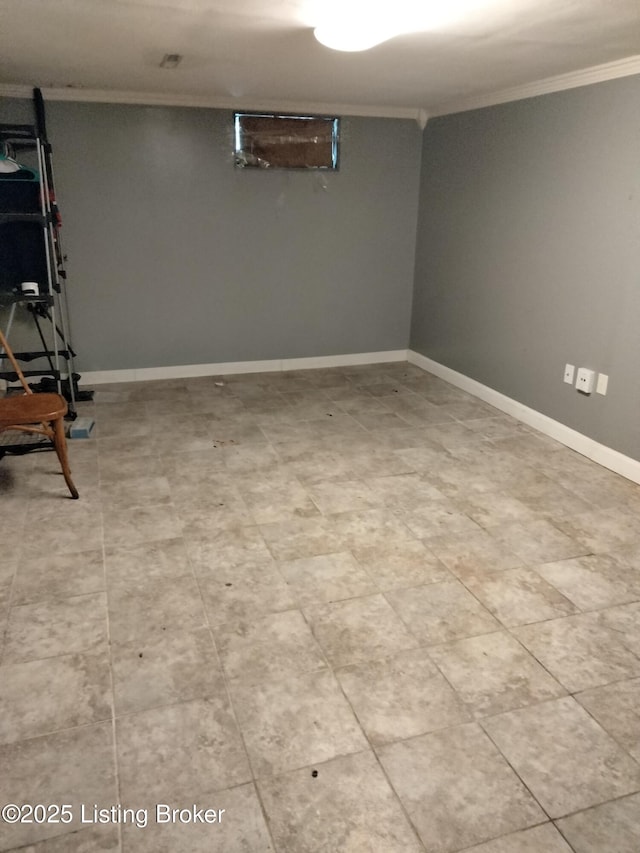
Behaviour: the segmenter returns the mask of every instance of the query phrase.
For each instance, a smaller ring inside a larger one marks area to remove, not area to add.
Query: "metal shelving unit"
[[[69,338],[69,317],[66,296],[66,273],[60,233],[60,215],[56,201],[51,146],[46,139],[43,101],[39,90],[34,90],[37,125],[0,124],[0,142],[16,161],[24,157],[30,164],[19,169],[21,173],[3,172],[0,176],[0,313],[3,317],[5,338],[9,339],[15,321],[20,317],[33,332],[33,347],[14,353],[18,360],[32,366],[23,370],[24,376],[38,381],[30,384],[34,391],[54,391],[67,399],[70,419],[77,418],[76,401],[92,399],[93,392],[78,390],[74,361],[75,354]],[[0,351],[0,378],[11,384],[18,378],[13,370],[7,370]],[[18,447],[0,445],[0,456],[7,452],[23,453],[30,449],[23,443]],[[38,294],[22,291],[22,282],[37,282]]]

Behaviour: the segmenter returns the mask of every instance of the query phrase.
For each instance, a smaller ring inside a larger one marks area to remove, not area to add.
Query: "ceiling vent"
[[[182,60],[182,55],[178,54],[165,54],[162,60],[159,65],[159,67],[170,70],[176,68]]]

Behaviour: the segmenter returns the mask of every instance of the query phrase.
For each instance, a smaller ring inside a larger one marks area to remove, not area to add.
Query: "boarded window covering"
[[[236,114],[236,163],[240,166],[251,166],[263,168],[318,169],[334,169],[337,165],[337,132],[338,120],[334,118],[303,117],[245,114]]]

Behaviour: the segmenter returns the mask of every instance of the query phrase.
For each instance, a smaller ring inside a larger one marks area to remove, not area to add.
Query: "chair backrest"
[[[11,349],[2,331],[0,329],[0,357],[4,351],[4,353],[11,363],[26,394],[32,394],[33,392],[29,386]]]

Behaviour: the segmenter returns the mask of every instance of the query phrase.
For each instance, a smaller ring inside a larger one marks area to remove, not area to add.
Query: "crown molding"
[[[196,108],[213,108],[235,110],[324,114],[403,119],[411,119],[420,123],[423,119],[424,111],[416,107],[375,106],[317,102],[303,102],[280,100],[268,100],[167,93],[136,92],[77,88],[53,88],[41,87],[45,100],[52,101],[84,102]],[[31,99],[34,87],[23,85],[0,84],[0,97]]]
[[[633,75],[640,74],[640,54],[623,59],[552,77],[491,93],[451,101],[429,111],[431,117],[466,111],[514,101],[594,84]]]
[[[324,114],[415,120],[422,129],[432,117],[481,108],[640,74],[640,54],[627,58],[485,94],[452,100],[433,108],[359,105],[337,103],[282,101],[166,93],[133,92],[112,90],[42,87],[45,100],[176,107],[209,108],[236,110]],[[0,83],[0,97],[31,99],[33,86]]]

